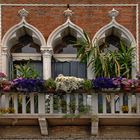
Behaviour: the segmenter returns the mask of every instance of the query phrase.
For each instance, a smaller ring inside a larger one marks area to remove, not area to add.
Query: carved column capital
[[[8,53],[8,48],[6,47],[2,47],[2,53],[3,55],[7,55]]]
[[[43,56],[47,56],[51,57],[53,53],[53,50],[51,49],[42,49],[41,51]]]

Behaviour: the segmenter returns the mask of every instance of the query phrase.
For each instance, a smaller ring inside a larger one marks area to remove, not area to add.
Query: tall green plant
[[[79,47],[78,51],[77,56],[83,62],[88,62],[88,66],[92,64],[92,68],[95,75],[95,77],[117,77],[121,76],[129,78],[131,77],[131,72],[133,64],[134,54],[134,47],[130,46],[126,46],[124,42],[120,41],[120,45],[119,46],[118,51],[106,51],[106,52],[100,49],[99,45],[95,44],[93,45],[88,36],[84,31],[84,34],[85,38],[77,41],[77,44]]]
[[[92,48],[92,43],[89,38],[86,32],[84,31],[83,30],[84,38],[80,38],[76,41],[75,46],[76,46],[78,50],[77,54],[77,58],[78,58],[82,61],[80,62],[87,63],[88,62],[91,56],[93,47]]]
[[[135,55],[135,48],[130,46],[126,46],[124,42],[121,41],[120,43],[120,47],[116,55],[117,55],[119,64],[120,64],[120,70],[121,76],[123,76],[129,78],[131,77],[131,74],[134,61]]]
[[[30,61],[29,61],[25,64],[20,64],[15,66],[16,70],[18,73],[17,72],[17,77],[30,78],[37,78],[39,76],[36,70],[33,69],[30,64]]]

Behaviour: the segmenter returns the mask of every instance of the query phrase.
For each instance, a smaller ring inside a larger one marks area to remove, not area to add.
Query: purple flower
[[[28,92],[38,91],[39,92],[44,89],[44,81],[40,79],[31,79],[21,78],[17,78],[12,81],[13,88],[15,88],[19,91]]]
[[[109,88],[118,88],[120,84],[119,79],[120,78],[110,78],[100,77],[93,80],[93,85],[95,89]]]

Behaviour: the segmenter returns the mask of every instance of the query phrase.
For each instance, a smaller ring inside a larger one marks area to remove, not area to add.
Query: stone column
[[[2,47],[2,72],[6,74],[7,76],[8,74],[8,57],[7,59],[8,55],[8,52],[7,47]]]
[[[52,54],[52,50],[44,50],[42,51],[43,55],[43,79],[45,80],[49,78],[51,78],[51,62]]]

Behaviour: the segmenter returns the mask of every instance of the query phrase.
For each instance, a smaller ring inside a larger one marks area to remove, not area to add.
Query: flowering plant
[[[100,78],[93,79],[93,88],[97,89],[108,88],[116,88],[120,87],[121,79],[119,78],[112,78],[98,77]]]
[[[122,78],[121,82],[122,86],[127,87],[134,87],[135,83],[135,80],[133,79]]]
[[[123,105],[122,108],[123,113],[128,113],[129,109],[128,105]]]
[[[62,90],[67,93],[70,93],[74,90],[78,90],[76,89],[82,88],[84,81],[85,80],[81,78],[77,78],[72,76],[64,76],[61,74],[55,79],[56,85],[56,90]]]
[[[38,91],[39,92],[43,90],[44,88],[44,81],[40,79],[33,79],[21,78],[17,78],[13,80],[12,83],[12,87],[16,89],[17,91],[28,92]]]
[[[0,72],[0,89],[3,91],[9,91],[11,87],[11,82],[7,80],[7,77],[4,73]]]

